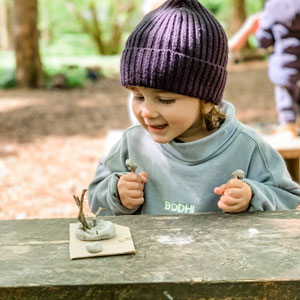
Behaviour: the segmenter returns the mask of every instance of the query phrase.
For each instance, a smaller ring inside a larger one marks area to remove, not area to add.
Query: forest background
[[[93,177],[98,160],[105,151],[107,136],[111,129],[123,130],[130,125],[127,110],[127,93],[119,84],[119,67],[120,55],[125,40],[130,32],[143,16],[143,0],[0,0],[0,219],[44,218],[51,217],[74,217],[77,213],[77,208],[73,199],[73,194],[79,195]],[[246,123],[273,122],[276,118],[273,101],[272,87],[267,78],[266,52],[260,52],[256,47],[256,40],[251,36],[248,44],[238,56],[233,58],[229,67],[228,85],[224,96],[236,105],[238,118]],[[239,29],[248,16],[262,9],[263,0],[202,0],[201,3],[211,10],[223,25],[229,37]]]
[[[51,87],[50,78],[57,74],[65,73],[67,80],[65,84],[69,87],[83,86],[85,78],[85,72],[81,67],[95,65],[99,67],[105,76],[110,76],[118,72],[119,55],[125,40],[130,32],[143,15],[142,6],[143,0],[129,0],[125,1],[117,0],[32,0],[25,1],[19,0],[0,0],[0,87],[11,87],[16,85],[15,59],[19,55],[22,72],[32,72],[33,66],[39,66],[40,62],[35,62],[40,59],[46,82],[40,81],[33,84],[32,79],[26,79],[32,83],[23,82],[25,78],[19,78],[19,84],[26,85]],[[252,1],[240,0],[203,0],[202,3],[215,14],[224,27],[229,37],[238,30],[247,16],[261,10],[263,1],[259,0]],[[17,52],[32,51],[31,59],[36,61],[27,62],[26,56]],[[36,21],[37,31],[33,30],[26,34],[25,26],[34,28]],[[35,42],[30,40],[38,39],[39,49],[34,49]],[[255,47],[255,39],[249,39],[250,46]]]

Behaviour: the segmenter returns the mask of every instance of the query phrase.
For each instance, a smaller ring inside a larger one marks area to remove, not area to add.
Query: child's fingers
[[[222,196],[221,196],[219,201],[225,205],[228,206],[232,207],[233,206],[239,205],[243,199],[242,198],[242,194],[241,197],[232,197],[224,195]]]
[[[117,186],[118,191],[120,199],[121,202],[123,206],[129,209],[135,209],[140,205],[144,203],[144,184],[147,180],[147,174],[144,172],[138,174],[131,172],[128,173],[123,175],[122,175],[119,180]]]
[[[132,203],[136,206],[140,205],[144,203],[144,198],[142,197],[140,198],[136,198],[132,199]]]
[[[148,176],[146,172],[141,172],[137,174],[132,172],[130,172],[126,174],[121,177],[125,176],[124,177],[124,179],[128,180],[126,181],[131,181],[143,183],[147,182],[147,178]]]
[[[129,209],[134,209],[138,207],[136,206],[142,205],[144,202],[144,198],[142,197],[140,198],[127,198],[123,203],[124,206]]]
[[[233,188],[241,188],[243,184],[244,184],[242,180],[238,179],[230,179],[226,184],[226,189]]]
[[[241,211],[239,206],[238,204],[234,205],[227,205],[223,202],[220,200],[218,203],[218,207],[224,211],[227,212],[237,212]]]
[[[240,188],[243,184],[243,182],[241,180],[237,179],[230,179],[227,183],[222,185],[218,187],[215,187],[214,191],[216,194],[221,195],[225,193],[225,191],[226,191],[231,188]]]
[[[228,197],[229,198],[238,198],[242,197],[243,191],[243,189],[241,188],[226,188],[224,192],[224,195]]]
[[[145,172],[141,172],[137,174],[142,178],[143,183],[146,183],[147,182],[148,174]]]
[[[231,179],[226,182],[226,183],[221,185],[214,188],[214,192],[219,195],[223,194],[225,191],[227,189],[235,187],[240,187],[242,182],[241,180],[237,179]]]
[[[218,187],[215,187],[214,190],[215,193],[219,195],[222,195],[224,193],[226,186],[226,184],[224,184]]]
[[[143,183],[143,181],[142,177],[135,173],[131,172],[128,173],[123,175],[120,177],[124,180],[132,182],[136,182]]]
[[[226,212],[239,212],[244,210],[243,207],[243,190],[244,182],[238,179],[230,179],[227,183],[215,188],[214,191],[216,194],[221,195],[218,205],[219,208]]]
[[[252,197],[252,191],[250,186],[246,183],[241,180],[237,179],[231,179],[231,180],[227,182],[225,190],[223,194],[225,196],[237,199],[239,201],[246,199],[250,201]]]
[[[238,185],[241,184],[241,187],[235,188],[229,188],[225,190],[218,203],[219,208],[226,212],[241,212],[247,210],[250,204],[249,204],[251,200],[252,194],[251,187],[247,184],[241,181],[240,182],[240,183],[233,182],[234,185]]]
[[[142,183],[137,182],[133,181],[128,181],[126,184],[127,189],[130,190],[143,190],[144,188],[144,184]]]
[[[127,196],[128,198],[139,199],[137,198],[142,198],[144,195],[143,191],[141,190],[128,190],[127,193],[126,197]]]
[[[240,208],[244,207],[243,206],[243,198],[235,198],[224,195],[222,196],[221,196],[219,201],[218,203],[219,209],[220,207],[223,211],[230,212],[238,212],[244,210]]]

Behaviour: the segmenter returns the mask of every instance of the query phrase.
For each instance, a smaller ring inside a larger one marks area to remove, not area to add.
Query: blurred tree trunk
[[[232,2],[232,9],[231,28],[231,32],[234,33],[238,31],[240,29],[247,17],[246,6],[246,1],[244,0],[231,0]]]
[[[32,88],[36,88],[44,86],[44,77],[39,52],[39,35],[37,27],[37,19],[38,15],[37,4],[37,0],[14,0],[14,26],[16,69],[16,78],[18,86]]]
[[[8,0],[0,0],[0,46],[2,50],[8,50],[12,49],[12,41],[11,20],[11,2]]]

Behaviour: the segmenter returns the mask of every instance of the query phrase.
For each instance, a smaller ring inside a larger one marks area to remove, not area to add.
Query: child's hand
[[[215,188],[214,192],[219,195],[222,195],[218,203],[219,208],[226,212],[236,213],[244,211],[248,209],[250,201],[252,197],[252,191],[250,186],[246,183],[241,180],[237,179],[230,179],[227,183]]]
[[[118,182],[117,187],[118,192],[120,197],[120,200],[123,206],[129,209],[134,209],[138,206],[144,203],[144,185],[147,181],[147,173],[143,172],[137,174],[133,172],[131,172],[121,176]]]

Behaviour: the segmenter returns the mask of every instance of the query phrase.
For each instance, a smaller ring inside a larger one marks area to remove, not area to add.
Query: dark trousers
[[[278,120],[280,124],[295,123],[297,119],[297,115],[299,115],[300,113],[300,86],[293,87],[279,86],[275,86],[275,94],[276,106],[278,114]]]

